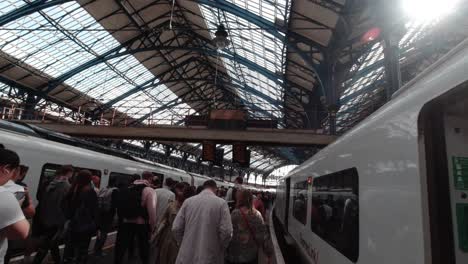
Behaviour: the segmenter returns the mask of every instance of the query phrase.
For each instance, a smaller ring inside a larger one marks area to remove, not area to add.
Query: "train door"
[[[425,163],[427,175],[427,190],[430,236],[430,244],[432,264],[454,264],[468,263],[468,93],[452,92],[425,106],[420,119],[420,123],[424,137],[425,157]]]

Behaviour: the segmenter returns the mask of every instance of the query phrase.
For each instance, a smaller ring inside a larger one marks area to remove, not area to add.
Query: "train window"
[[[163,186],[164,184],[164,174],[159,173],[155,172],[151,172],[154,176],[154,178],[152,184],[156,186],[159,184],[160,186]],[[156,184],[157,182],[158,184]],[[156,180],[157,179],[159,180]]]
[[[307,221],[307,212],[308,190],[308,186],[307,181],[303,181],[301,182],[295,183],[293,189],[293,216],[300,222],[305,225]]]
[[[100,179],[101,177],[101,171],[99,170],[92,169],[88,168],[76,167],[74,167],[74,173],[73,177],[75,177],[79,171],[83,170],[87,170],[91,172],[92,176],[96,176]],[[98,186],[94,186],[98,188],[100,187],[100,181],[99,179],[99,183]],[[93,183],[94,185],[94,180]]]
[[[62,166],[63,165],[48,163],[43,166],[40,178],[38,191],[37,192],[37,198],[39,199],[40,196],[49,183],[53,180],[56,175],[57,172]],[[99,170],[91,169],[87,168],[73,167],[74,171],[73,177],[75,177],[77,173],[81,170],[89,170],[92,174],[93,176],[97,176],[101,179],[101,171]]]
[[[115,172],[111,172],[109,176],[109,180],[108,187],[112,187],[123,188],[129,186],[132,182],[133,184],[134,179],[138,177],[138,175],[133,175]]]
[[[62,166],[62,165],[47,163],[42,168],[39,183],[36,197],[39,201],[41,196],[41,195],[49,183],[53,180],[56,175],[56,173]]]
[[[353,168],[327,175],[321,176],[313,179],[312,189],[311,227],[313,232],[319,236],[353,262],[357,262],[359,251],[359,223],[358,174],[356,168]]]

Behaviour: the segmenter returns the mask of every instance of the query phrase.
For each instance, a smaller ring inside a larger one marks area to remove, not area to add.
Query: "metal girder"
[[[55,103],[59,105],[63,105],[66,104],[62,101],[58,100],[57,99],[44,94],[40,91],[34,90],[36,89],[31,88],[19,83],[18,82],[7,78],[1,75],[0,76],[0,82],[8,85],[12,87],[15,87],[24,91],[27,91],[28,93],[32,93],[49,101]],[[72,109],[73,110],[77,110],[77,108],[73,106],[69,105],[65,107]]]
[[[236,5],[225,0],[196,0],[195,2],[222,10],[229,13],[246,20],[270,33],[277,38],[282,41],[286,41],[285,34],[288,33],[292,37],[297,40],[315,48],[321,50],[327,48],[322,45],[295,32],[290,32],[285,28],[278,27],[276,24],[266,19]]]
[[[68,2],[70,2],[73,0],[49,0],[51,1],[43,0],[36,0],[25,4],[25,5],[11,11],[1,16],[0,17],[0,27],[3,26],[20,18],[34,13],[43,9]]]
[[[291,43],[284,37],[287,34],[292,37],[295,41],[304,43],[323,51],[326,48],[301,35],[295,32],[290,31],[284,28],[280,28],[272,22],[265,19],[251,12],[225,0],[196,0],[198,3],[220,9],[224,11],[244,19],[267,31],[280,40],[286,43],[286,44],[291,51],[297,53],[304,61],[316,74],[318,83],[322,86],[321,76],[318,74],[320,65],[315,64],[311,56],[300,49],[296,43]]]
[[[343,105],[347,104],[350,101],[358,96],[374,90],[380,85],[384,83],[386,81],[382,78],[379,78],[381,79],[375,81],[372,83],[366,86],[361,88],[355,92],[352,93],[340,99],[340,104]]]
[[[244,142],[249,145],[309,146],[325,146],[333,142],[337,137],[329,135],[316,134],[308,130],[264,129],[230,130],[216,130],[205,128],[199,128],[163,125],[151,127],[128,127],[106,126],[78,125],[69,124],[47,123],[28,121],[24,122],[35,125],[72,136],[82,137],[131,139],[172,141],[181,142],[202,142],[205,140],[210,140],[218,142],[221,144],[231,144],[235,142]]]
[[[175,68],[181,68],[188,64],[197,61],[192,57],[172,68],[164,72],[137,86],[115,98],[111,100],[98,109],[101,111],[103,111],[111,107],[111,106],[135,93],[142,91],[155,86],[170,83],[184,81],[206,81],[212,79],[202,78],[195,78],[175,79],[171,79],[165,80],[165,77],[169,75],[173,72]],[[278,102],[272,98],[251,87],[247,85],[238,84],[234,83],[230,83],[225,86],[232,86],[246,91],[259,97],[272,104],[278,104]],[[193,89],[187,92],[187,94],[193,92]]]
[[[189,47],[165,46],[157,46],[153,47],[147,47],[128,50],[123,47],[119,47],[118,51],[109,52],[102,56],[97,57],[63,74],[57,78],[51,81],[47,88],[46,93],[51,91],[66,80],[84,70],[92,67],[109,60],[128,55],[135,55],[136,53],[152,51],[179,51],[179,50],[195,52],[202,54],[206,54],[214,56],[218,55],[225,58],[236,61],[252,70],[260,73],[278,84],[282,84],[277,74],[275,73],[236,54],[230,54],[229,52],[223,53],[219,53],[213,50],[203,48]]]

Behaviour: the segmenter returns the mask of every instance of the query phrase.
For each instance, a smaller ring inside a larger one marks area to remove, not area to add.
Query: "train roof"
[[[38,137],[60,143],[64,144],[78,147],[94,151],[105,154],[111,155],[122,158],[135,161],[135,159],[130,155],[124,152],[120,151],[107,147],[85,140],[69,136],[65,134],[59,133],[33,125],[23,123],[0,120],[0,129],[29,136]]]
[[[40,137],[41,136],[32,129],[32,128],[19,124],[3,120],[0,120],[0,129],[6,130],[12,132],[18,133],[30,136]]]

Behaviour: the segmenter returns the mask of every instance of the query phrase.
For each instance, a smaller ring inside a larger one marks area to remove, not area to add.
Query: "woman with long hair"
[[[92,175],[90,171],[86,170],[81,170],[76,176],[68,193],[65,198],[63,207],[68,224],[63,262],[66,263],[86,263],[88,254],[88,249],[91,238],[96,233],[97,200],[97,196],[91,183]]]
[[[184,201],[189,198],[195,195],[195,190],[189,185],[183,182],[180,182],[175,185],[175,190],[176,200],[170,203],[162,219],[159,227],[154,238],[153,242],[157,249],[157,255],[155,261],[151,263],[158,263],[171,264],[175,263],[179,249],[171,230],[173,222],[176,216]]]
[[[264,248],[264,245],[267,238],[267,230],[260,212],[253,208],[253,195],[249,190],[243,189],[238,189],[236,193],[236,208],[231,214],[233,229],[233,236],[227,251],[226,258],[226,262],[230,264],[254,264],[258,263],[258,254],[260,249]]]

